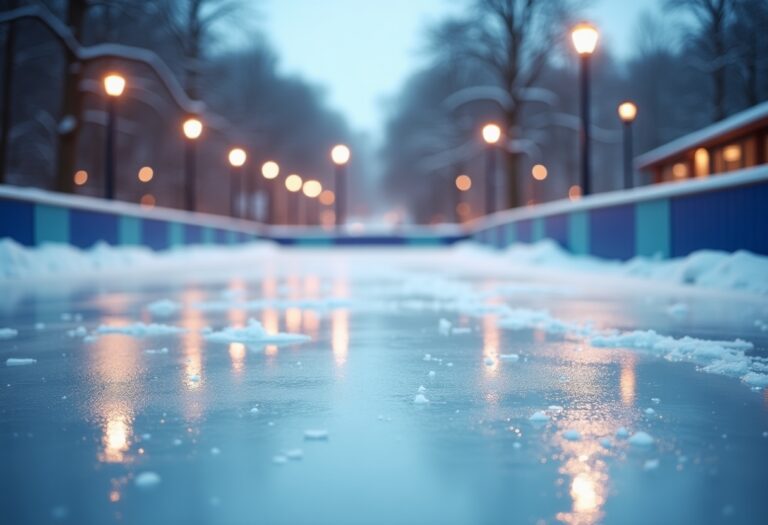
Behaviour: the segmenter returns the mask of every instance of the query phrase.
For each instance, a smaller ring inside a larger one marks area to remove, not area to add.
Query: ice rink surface
[[[203,264],[148,264],[139,271],[53,277],[8,284],[0,296],[0,521],[9,525],[48,523],[99,524],[419,524],[768,523],[768,394],[765,389],[768,307],[765,295],[685,286],[570,269],[518,266],[498,256],[462,248],[394,250],[271,250],[253,255],[238,251]]]

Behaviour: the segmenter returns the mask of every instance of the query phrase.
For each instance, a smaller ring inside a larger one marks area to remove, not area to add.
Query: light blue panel
[[[405,244],[413,246],[439,246],[443,245],[442,239],[435,237],[411,237],[405,239]]]
[[[568,219],[568,246],[571,252],[575,254],[589,254],[590,250],[590,241],[588,211],[577,211],[569,214]]]
[[[328,237],[309,237],[305,238],[297,238],[295,244],[299,246],[332,246],[334,243],[332,238]]]
[[[67,209],[38,204],[34,206],[34,241],[35,245],[39,245],[44,242],[69,243],[69,212]]]
[[[120,245],[140,245],[142,241],[141,230],[141,219],[129,216],[122,216],[119,218],[118,231],[118,241]]]
[[[505,225],[505,246],[510,246],[517,242],[517,232],[516,223],[513,222]]]
[[[228,231],[227,234],[227,243],[230,244],[236,244],[238,243],[237,232],[232,231]]]
[[[635,254],[640,256],[669,258],[671,254],[671,237],[670,204],[668,199],[657,200],[637,203],[635,207]]]
[[[214,232],[212,228],[207,227],[203,227],[202,230],[202,243],[205,244],[213,244],[214,240]]]
[[[545,230],[545,226],[543,218],[539,217],[534,218],[532,225],[532,242],[536,242],[541,240],[546,237]]]
[[[184,228],[182,224],[173,222],[168,224],[168,238],[170,247],[180,246],[184,244]]]

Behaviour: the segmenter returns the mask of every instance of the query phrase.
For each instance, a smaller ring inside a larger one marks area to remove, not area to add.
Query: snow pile
[[[259,344],[298,343],[310,340],[309,336],[303,334],[281,333],[271,334],[267,332],[260,322],[254,319],[250,319],[246,327],[228,327],[220,331],[214,331],[205,335],[206,339],[212,342],[221,343],[228,343],[237,342],[245,344]]]
[[[18,330],[11,328],[0,328],[0,340],[6,340],[14,338],[18,335]]]
[[[188,269],[195,266],[214,266],[222,263],[249,258],[263,259],[275,250],[271,242],[259,241],[241,245],[225,246],[197,246],[185,247],[163,252],[155,252],[145,247],[131,246],[112,246],[101,242],[88,249],[83,250],[64,244],[47,243],[37,247],[26,247],[8,238],[1,238],[0,243],[0,282],[47,277],[72,276],[91,276],[95,274],[107,274],[147,270],[158,271],[179,268]]]
[[[186,332],[186,329],[179,327],[163,324],[157,324],[155,323],[147,324],[140,322],[136,323],[123,325],[101,325],[95,330],[95,335],[116,334],[122,334],[137,337],[147,337],[167,335],[172,335]]]
[[[567,271],[608,273],[666,282],[732,290],[739,290],[768,295],[768,257],[757,255],[746,251],[728,252],[709,250],[696,251],[685,257],[667,260],[644,257],[636,257],[626,262],[610,261],[588,256],[578,256],[569,253],[552,240],[546,239],[533,244],[514,244],[503,252],[503,256],[514,264],[522,266],[533,266],[541,268],[561,269]]]
[[[753,344],[739,339],[732,341],[706,340],[689,337],[677,338],[661,335],[652,330],[596,335],[589,340],[594,347],[639,349],[653,353],[672,361],[690,361],[700,366],[702,371],[717,374],[738,377],[751,386],[768,386],[768,359],[746,355],[746,352],[753,349]]]
[[[28,358],[8,358],[6,361],[6,366],[10,367],[17,366],[25,366],[34,364],[38,363],[36,359]]]
[[[153,302],[147,305],[147,309],[152,315],[160,317],[167,317],[171,316],[179,311],[181,307],[179,303],[166,299],[162,299]]]

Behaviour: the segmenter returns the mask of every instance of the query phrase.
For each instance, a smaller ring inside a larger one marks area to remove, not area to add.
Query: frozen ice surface
[[[128,253],[102,246],[101,268],[65,273],[65,258],[38,283],[33,260],[23,277],[0,283],[0,326],[18,329],[18,337],[0,343],[0,359],[35,358],[35,366],[0,369],[0,521],[47,524],[55,507],[68,508],[69,521],[80,524],[157,523],[209,523],[213,525],[360,523],[439,523],[449,525],[513,522],[580,524],[646,523],[720,523],[723,508],[730,507],[729,523],[763,523],[768,507],[760,489],[768,484],[767,407],[763,380],[768,373],[768,335],[755,320],[768,320],[766,297],[745,288],[709,287],[699,282],[707,271],[703,263],[692,270],[694,286],[671,279],[627,275],[630,265],[569,257],[554,265],[558,253],[533,247],[542,261],[523,264],[513,254],[463,246],[452,249],[412,248],[405,250],[205,249],[200,262],[192,252],[151,255],[131,269]],[[147,306],[163,298],[183,306],[165,318]],[[306,334],[304,341],[264,343],[263,334]],[[135,481],[146,471],[163,476],[151,490],[140,490]],[[253,346],[226,329],[249,329],[249,317],[257,321]],[[667,306],[688,304],[685,319],[669,315]],[[641,430],[652,435],[651,445],[635,445]],[[66,333],[87,326],[89,336],[69,338]],[[93,329],[99,325],[128,328],[108,334]],[[452,324],[447,337],[439,333],[441,318]],[[150,336],[152,322],[172,328]],[[540,423],[527,420],[538,411],[549,418]],[[647,417],[649,406],[664,417]],[[413,404],[418,395],[432,402]],[[457,338],[457,328],[472,328]],[[582,439],[567,440],[572,430]]]

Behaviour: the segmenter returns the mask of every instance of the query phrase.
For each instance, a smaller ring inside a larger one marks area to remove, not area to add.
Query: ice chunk
[[[46,329],[46,324],[41,322],[37,322],[34,326],[34,329],[38,331],[41,331]]]
[[[650,407],[645,409],[644,413],[649,416],[655,415],[656,411],[652,408],[651,409]]]
[[[768,374],[764,374],[755,372],[749,372],[742,377],[742,381],[751,386],[763,388],[768,387]]]
[[[487,366],[492,366],[495,364],[495,360],[491,357],[485,357],[484,360],[484,364]]]
[[[210,450],[211,455],[216,456],[220,455],[221,454],[221,450],[217,447],[212,447]]]
[[[138,488],[143,489],[150,489],[155,487],[160,484],[161,480],[160,476],[156,473],[152,471],[145,471],[138,474],[135,478],[134,483]]]
[[[659,464],[659,460],[657,459],[650,459],[645,461],[643,466],[643,470],[648,471],[654,470],[658,468]]]
[[[287,459],[291,460],[295,460],[294,461],[303,459],[303,450],[298,448],[294,449],[292,449],[284,451],[284,455]]]
[[[443,318],[442,317],[439,321],[438,326],[438,330],[441,335],[450,335],[452,324],[451,322]]]
[[[6,361],[6,366],[10,367],[15,366],[22,366],[36,364],[38,360],[31,358],[8,358]]]
[[[429,400],[424,394],[420,393],[414,396],[413,401],[414,404],[420,404],[418,405],[424,404],[428,404]]]
[[[201,376],[198,374],[192,374],[188,376],[189,381],[194,382],[198,382],[201,380]]]
[[[283,464],[287,463],[288,459],[283,455],[275,455],[272,460],[274,464],[282,465]]]
[[[327,430],[323,429],[308,429],[310,430],[305,430],[304,435],[304,440],[317,441],[321,441],[328,440],[329,435]]]
[[[143,352],[150,355],[159,354],[167,354],[170,350],[166,347],[161,347],[163,348],[155,349],[147,349]]]
[[[655,398],[651,398],[651,402],[655,404],[660,404],[660,398],[654,397]]]
[[[548,409],[550,412],[559,413],[563,411],[564,409],[562,406],[558,405],[550,405],[549,404]]]
[[[18,335],[18,330],[11,328],[0,328],[0,340],[6,340],[14,338]]]
[[[259,413],[259,408],[257,407],[253,407],[250,409],[250,413],[254,415]]]
[[[499,357],[502,361],[509,362],[518,362],[520,358],[521,357],[517,354],[500,354]]]
[[[245,344],[277,344],[284,343],[286,344],[304,342],[311,340],[309,336],[301,334],[285,333],[269,334],[260,322],[254,319],[249,319],[248,324],[244,327],[228,327],[220,331],[214,331],[209,333],[204,336],[208,341],[219,343],[226,343],[237,342]]]
[[[77,328],[68,330],[67,335],[72,338],[83,338],[87,336],[88,334],[87,329],[83,326],[78,326]]]
[[[645,432],[639,431],[632,435],[627,441],[632,445],[640,447],[646,447],[650,446],[654,443],[654,439],[650,435]]]
[[[564,431],[562,435],[564,439],[565,439],[569,441],[580,441],[582,437],[580,433],[577,430],[571,429]]]
[[[429,371],[427,375],[428,375],[429,378],[434,378],[436,375],[435,371]]]
[[[162,317],[167,317],[171,316],[180,310],[181,305],[178,303],[168,299],[162,299],[153,302],[147,305],[147,310],[155,316]]]
[[[545,422],[549,420],[549,416],[543,411],[537,411],[529,417],[529,421],[536,423],[541,423]]]
[[[623,439],[628,438],[629,434],[628,430],[624,427],[620,427],[616,432],[615,434],[617,438]]]
[[[177,334],[186,332],[186,329],[179,327],[163,324],[157,324],[155,323],[147,324],[139,322],[131,324],[116,326],[118,325],[101,325],[97,328],[95,333],[100,335],[107,334],[123,334],[138,337],[146,337]]]
[[[423,360],[426,361],[431,361],[432,359],[432,358],[431,354],[428,353],[424,355]]]
[[[599,440],[600,445],[604,447],[605,448],[609,449],[613,447],[613,443],[611,439],[607,437],[604,437]]]
[[[423,393],[426,392],[427,388],[422,385],[417,389],[419,393]]]

